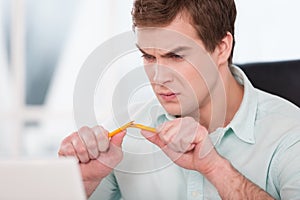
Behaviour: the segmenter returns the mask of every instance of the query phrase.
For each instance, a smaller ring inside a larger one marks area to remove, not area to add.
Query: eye
[[[183,56],[175,54],[171,54],[169,57],[174,60],[178,62],[183,61],[183,59],[184,61]]]
[[[155,62],[156,60],[157,59],[153,56],[148,54],[143,54],[142,56],[145,61],[151,63]]]

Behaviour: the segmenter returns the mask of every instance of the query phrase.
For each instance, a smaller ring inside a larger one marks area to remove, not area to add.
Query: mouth
[[[166,92],[164,93],[158,93],[158,97],[159,96],[163,99],[167,101],[175,100],[179,94],[180,93]]]

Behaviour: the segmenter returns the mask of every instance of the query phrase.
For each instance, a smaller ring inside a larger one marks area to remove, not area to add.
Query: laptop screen
[[[57,158],[59,159],[39,160],[5,160],[0,161],[0,200],[18,200],[22,199],[29,200],[41,199],[46,200],[85,200],[86,198],[80,174],[79,168],[75,160],[63,158]]]

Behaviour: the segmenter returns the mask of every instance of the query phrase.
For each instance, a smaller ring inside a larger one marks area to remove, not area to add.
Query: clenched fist
[[[207,129],[201,125],[191,117],[184,117],[182,118],[177,118],[171,121],[166,122],[161,125],[157,128],[157,133],[148,132],[144,130],[140,132],[151,142],[155,144],[161,148],[173,161],[173,162],[182,167],[187,169],[196,170],[202,173],[206,173],[206,172],[211,170],[214,165],[214,163],[218,161],[220,157],[216,151],[209,137]]]
[[[96,126],[92,128],[86,127],[81,127],[78,131],[73,133],[64,139],[62,142],[58,152],[59,156],[74,157],[78,160],[80,167],[87,195],[90,196],[95,189],[104,177],[106,177],[112,170],[122,159],[123,154],[122,151],[121,146],[126,130],[120,133],[111,138],[108,137],[108,131],[100,126]]]

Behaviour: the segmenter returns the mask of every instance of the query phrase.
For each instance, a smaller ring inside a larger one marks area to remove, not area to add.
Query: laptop
[[[86,200],[86,197],[81,179],[79,167],[75,160],[70,158],[56,158],[58,159],[36,160],[4,160],[0,161],[0,199],[3,200],[77,200]]]

